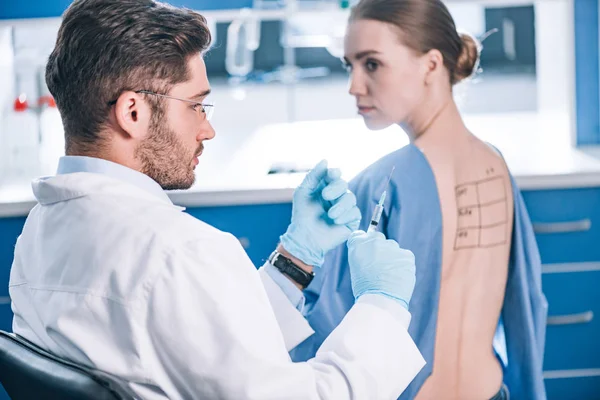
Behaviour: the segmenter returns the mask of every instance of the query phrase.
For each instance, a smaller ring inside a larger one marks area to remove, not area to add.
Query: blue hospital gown
[[[366,230],[369,218],[386,183],[389,172],[395,166],[395,172],[389,187],[384,212],[380,224],[381,231],[389,238],[397,241],[401,247],[413,251],[416,259],[416,284],[410,307],[412,317],[409,332],[428,363],[401,396],[402,400],[413,399],[432,371],[442,264],[442,215],[434,175],[426,158],[418,148],[411,144],[384,157],[369,167],[350,182],[350,189],[356,194],[359,207],[364,217],[360,229]],[[542,367],[547,311],[547,303],[541,289],[541,261],[530,221],[520,193],[511,176],[514,199],[514,219],[509,269],[505,298],[494,344],[494,350],[504,366],[504,383],[509,387],[512,399],[534,400],[546,398],[542,372]],[[347,263],[347,248],[344,244],[327,255],[326,262],[310,285],[304,292],[306,299],[305,315],[316,333],[291,352],[292,357],[296,362],[312,358],[323,341],[339,323],[354,303]]]

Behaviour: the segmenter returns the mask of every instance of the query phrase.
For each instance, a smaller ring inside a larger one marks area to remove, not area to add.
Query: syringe
[[[387,193],[386,189],[390,181],[395,168],[394,166],[389,176],[383,192],[378,203],[375,208],[368,228],[367,232],[371,232],[376,230],[381,218],[384,207],[384,203]]]

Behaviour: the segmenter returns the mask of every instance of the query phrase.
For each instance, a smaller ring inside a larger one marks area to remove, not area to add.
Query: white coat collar
[[[155,200],[172,205],[171,200],[158,183],[146,175],[122,165],[105,160],[96,158],[79,156],[66,156],[60,158],[57,176],[37,179],[31,184],[34,194],[40,204],[49,204],[72,199],[95,193],[113,193],[117,195],[121,194]]]
[[[170,200],[158,183],[148,176],[142,173],[120,164],[103,159],[83,156],[64,156],[60,158],[57,173],[59,175],[81,172],[95,173],[105,175],[132,184],[153,194],[162,199],[170,202]]]

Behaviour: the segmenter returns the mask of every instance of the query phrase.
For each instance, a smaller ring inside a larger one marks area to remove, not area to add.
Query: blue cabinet
[[[21,217],[17,218],[6,218],[0,219],[0,299],[4,296],[8,296],[8,286],[9,276],[14,254],[14,248],[16,241],[22,230],[25,222],[25,217]]]
[[[600,291],[598,287],[600,283],[600,270],[594,271],[554,273],[543,274],[543,290],[549,302],[549,317],[546,338],[546,351],[544,361],[544,369],[549,371],[587,369],[600,369]]]
[[[549,304],[544,366],[547,395],[549,400],[576,399],[600,399],[600,289],[600,188],[532,191],[522,193],[534,227],[544,267],[542,279],[542,288]]]
[[[536,233],[536,237],[544,264],[600,261],[600,249],[598,245],[600,238],[600,188],[588,188],[584,189],[550,190],[524,192],[523,196]]]
[[[19,218],[10,218],[0,219],[0,330],[11,331],[12,321],[12,313],[10,307],[10,299],[8,296],[8,285],[10,273],[14,252],[14,248],[17,238],[20,234],[23,228],[25,217]]]
[[[284,233],[291,219],[291,204],[273,204],[269,205],[253,205],[218,207],[194,208],[186,210],[189,214],[223,231],[230,232],[238,238],[255,266],[261,266],[278,244],[279,236]]]
[[[588,377],[576,377],[560,379],[552,379],[546,381],[546,388],[549,400],[555,399],[566,400],[596,400],[600,399],[600,376],[592,376]]]
[[[12,319],[13,315],[10,306],[10,300],[8,296],[8,285],[10,270],[12,263],[15,243],[22,230],[25,220],[24,216],[23,218],[10,218],[0,219],[0,330],[8,331],[12,331]],[[0,400],[7,400],[10,399],[0,384]]]
[[[0,19],[20,19],[29,18],[60,17],[73,0],[26,0],[22,1],[4,0],[0,0]],[[200,11],[215,10],[237,9],[248,7],[252,7],[253,0],[167,0],[166,2],[175,6],[184,7]]]

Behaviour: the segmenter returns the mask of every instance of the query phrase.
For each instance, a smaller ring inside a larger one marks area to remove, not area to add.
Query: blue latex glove
[[[415,258],[412,252],[400,248],[397,242],[393,240],[387,240],[381,232],[374,231],[369,233],[362,231],[357,231],[352,233],[347,243],[349,251],[348,258],[350,269],[352,289],[356,299],[365,294],[378,294],[386,296],[399,302],[407,309],[412,296],[416,280]]]
[[[356,198],[354,194],[348,191],[348,184],[341,177],[340,169],[327,169],[327,163],[324,159],[312,169],[294,192],[291,224],[284,235],[280,238],[282,246],[292,255],[308,265],[319,267],[323,264],[326,253],[346,241],[352,232],[359,227],[361,214],[356,204]]]

